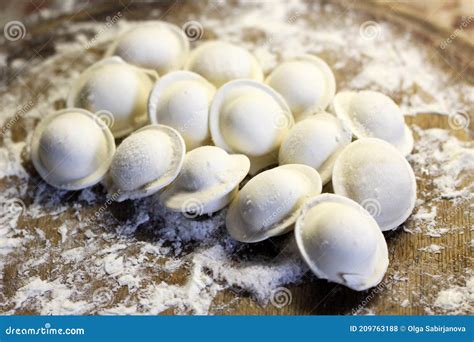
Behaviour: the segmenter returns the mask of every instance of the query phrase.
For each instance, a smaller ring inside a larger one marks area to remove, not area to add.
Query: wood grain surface
[[[453,279],[459,279],[458,275],[465,273],[467,269],[472,269],[472,252],[469,246],[472,239],[473,213],[469,203],[453,208],[448,200],[437,205],[437,221],[444,226],[460,228],[455,234],[446,234],[439,238],[430,237],[423,234],[410,234],[401,229],[385,233],[389,249],[390,266],[384,281],[378,286],[368,291],[360,292],[353,291],[342,286],[315,279],[312,275],[308,275],[308,280],[299,286],[289,287],[292,294],[292,303],[281,308],[269,306],[261,307],[250,299],[242,299],[230,313],[235,314],[259,314],[284,315],[327,314],[331,315],[355,313],[360,305],[370,309],[374,313],[388,315],[427,315],[422,298],[429,300],[438,292],[431,275],[453,276]],[[451,130],[452,134],[463,140],[470,141],[471,139],[465,131],[453,130],[449,126],[447,117],[433,114],[421,114],[414,117],[407,117],[408,124],[418,126],[424,129],[433,128],[441,128]],[[432,244],[448,246],[441,254],[424,253],[420,249]],[[417,182],[419,193],[430,186],[430,180],[426,178]],[[223,294],[225,302],[230,301],[234,294]],[[401,307],[401,302],[406,299],[411,303],[419,303]],[[407,228],[413,226],[409,218]],[[399,272],[404,276],[396,277]],[[365,310],[358,312],[364,314]]]
[[[394,315],[423,315],[428,313],[425,301],[427,297],[431,302],[440,289],[431,275],[442,275],[448,279],[452,277],[454,285],[463,285],[461,280],[472,267],[472,239],[473,217],[472,202],[454,206],[448,199],[437,203],[436,221],[456,232],[445,234],[437,238],[430,237],[423,234],[411,234],[401,229],[385,233],[389,247],[390,266],[386,276],[381,285],[368,291],[356,292],[339,285],[316,279],[313,275],[308,272],[301,283],[287,287],[291,294],[291,303],[280,308],[274,305],[261,305],[246,293],[227,290],[217,294],[212,312],[216,314],[284,315],[331,314],[347,314],[372,312],[377,314]],[[410,25],[406,29],[417,33],[421,45],[430,46],[436,44],[451,33],[445,28],[430,24],[430,18],[426,18],[418,8],[411,8],[406,3],[398,13],[399,6],[382,1],[368,2],[352,5],[374,17]],[[463,73],[468,80],[473,78],[472,72],[473,48],[467,39],[459,39],[452,44],[443,56],[447,63],[440,68],[452,69],[454,64],[453,74]],[[442,128],[450,130],[452,134],[465,141],[472,141],[472,122],[468,130],[455,130],[450,127],[447,117],[430,113],[407,117],[408,124],[418,126],[423,129],[434,128]],[[56,229],[61,222],[44,217],[40,219],[19,220],[19,226],[27,230],[40,225],[53,244],[58,243],[60,238]],[[3,276],[6,297],[14,294],[20,281],[16,268],[21,262],[20,256],[18,262],[5,267]],[[21,141],[26,137],[25,126],[21,121],[13,129],[13,141]],[[47,264],[38,269],[38,275],[45,279],[51,278],[53,270],[57,272],[56,265]],[[420,177],[418,182],[419,196],[422,196],[423,190],[432,187],[432,180],[422,175],[416,175]],[[419,250],[434,243],[448,247],[440,253],[425,253]],[[110,5],[105,3],[96,6],[94,15],[101,17],[112,12]],[[280,253],[267,244],[255,248],[262,253]],[[130,209],[123,205],[117,205],[111,209],[120,215]],[[185,279],[185,271],[173,275],[172,281],[179,283]],[[48,25],[39,25],[36,29],[39,36],[48,30]],[[145,232],[137,232],[133,238],[138,240],[149,238]],[[128,295],[124,287],[117,294],[116,302]],[[144,15],[144,10],[132,11],[131,17],[139,18]],[[11,185],[10,181],[0,180],[0,191]],[[36,314],[35,310],[19,310],[15,314]],[[90,13],[77,15],[78,20],[85,20]],[[407,229],[413,228],[413,223],[409,219],[406,224]],[[104,285],[99,282],[95,282],[91,290]],[[73,219],[66,213],[60,220]],[[19,55],[22,51],[12,51],[12,55]],[[174,310],[168,310],[163,314],[174,314]],[[64,103],[58,101],[58,108],[64,107]],[[400,304],[406,300],[411,304],[406,306]],[[75,201],[73,196],[66,201]],[[12,310],[11,306],[2,310]],[[95,208],[88,208],[92,213]],[[32,249],[39,247],[32,244]],[[468,177],[465,181],[473,180]]]

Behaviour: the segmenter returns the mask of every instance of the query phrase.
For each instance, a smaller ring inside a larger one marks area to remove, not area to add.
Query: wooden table
[[[363,307],[379,314],[423,315],[427,313],[421,297],[428,295],[433,299],[439,289],[434,286],[431,274],[453,275],[453,279],[459,279],[459,275],[467,275],[466,270],[472,269],[472,253],[469,247],[472,237],[473,217],[469,202],[454,208],[447,199],[437,205],[437,219],[445,225],[458,228],[457,234],[447,234],[435,239],[422,234],[409,234],[400,229],[385,234],[388,240],[391,263],[386,277],[382,285],[371,290],[363,292],[352,291],[342,286],[319,280],[308,273],[301,284],[287,286],[292,294],[292,300],[290,304],[280,308],[270,305],[264,307],[245,294],[237,294],[229,290],[218,293],[215,303],[226,303],[226,310],[214,312],[220,314],[261,314],[274,315],[335,314],[350,314],[363,302]],[[369,12],[371,16],[410,24],[412,28],[418,32],[421,44],[429,45],[450,33],[424,19],[417,8],[412,10],[406,2],[400,15],[396,15],[400,5],[377,0],[378,4],[364,3],[356,6]],[[447,49],[445,58],[464,69],[467,78],[473,79],[472,68],[473,46],[463,39],[458,39]],[[16,269],[35,247],[40,249],[45,247],[31,243],[32,250],[24,255],[17,255],[18,260],[7,265],[3,275],[4,295],[8,297],[13,296],[20,285],[22,280]],[[19,224],[20,229],[31,230],[40,225],[54,246],[59,243],[60,238],[56,230],[61,223],[44,217],[40,219],[20,219]],[[424,129],[436,127],[450,129],[447,117],[427,113],[407,118],[408,123],[416,125]],[[52,260],[38,268],[37,275],[44,279],[52,279],[59,270]],[[424,253],[418,250],[432,243],[450,246],[447,250],[439,254]],[[26,134],[25,129],[28,125],[21,121],[12,128],[14,141],[22,141]],[[96,6],[95,15],[102,17],[111,10],[105,3]],[[451,129],[452,133],[461,139],[466,141],[472,139],[467,131]],[[117,204],[110,209],[120,215],[131,209]],[[14,311],[18,314],[36,314],[36,310],[29,308],[21,308]],[[420,190],[430,186],[430,179],[422,179],[417,183]],[[120,289],[114,302],[118,302],[127,295],[126,289]],[[12,185],[12,180],[0,180],[0,190]],[[44,34],[48,29],[48,25],[39,25],[37,29],[38,34]],[[91,280],[91,291],[105,284]],[[178,272],[174,277],[177,283],[183,280],[184,274]],[[25,164],[30,173],[34,173],[30,163],[25,156]],[[60,220],[75,219],[66,212]],[[132,14],[141,17],[147,11],[139,10]],[[411,304],[404,307],[399,304],[406,299]],[[77,20],[86,18],[89,14],[79,14]],[[148,237],[138,234],[133,237],[139,240]],[[57,108],[63,107],[64,103],[58,101]],[[68,268],[64,267],[61,272],[68,273]],[[24,52],[13,51],[13,56]],[[77,196],[73,196],[67,201],[74,201]],[[172,309],[163,314],[173,314]],[[85,238],[79,233],[78,239]],[[409,229],[411,224],[409,219],[407,225]],[[0,308],[11,311],[11,307],[4,308]],[[92,213],[95,208],[88,208]],[[362,309],[359,313],[367,312]],[[388,4],[391,9],[387,11]],[[472,135],[472,124],[470,130]]]

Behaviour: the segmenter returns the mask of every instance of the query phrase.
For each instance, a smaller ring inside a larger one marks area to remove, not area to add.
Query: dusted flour
[[[0,91],[2,135],[0,143],[0,309],[4,314],[25,313],[58,314],[156,314],[160,313],[199,314],[231,312],[242,299],[251,296],[259,304],[281,307],[274,294],[283,288],[291,295],[290,289],[301,282],[308,271],[297,254],[291,234],[269,241],[261,248],[238,243],[228,237],[224,227],[225,209],[209,218],[191,219],[167,210],[153,197],[120,204],[108,202],[102,185],[74,193],[54,189],[42,182],[32,170],[26,144],[38,119],[63,106],[70,82],[83,70],[101,57],[111,39],[120,31],[137,24],[120,17],[116,23],[105,27],[103,23],[69,23],[56,30],[55,54],[45,59],[39,58],[31,60],[0,58],[0,67],[8,69],[10,75],[27,70]],[[335,6],[293,1],[292,2],[247,4],[231,11],[220,3],[209,3],[203,14],[175,21],[180,25],[191,19],[201,24],[206,37],[219,38],[245,46],[255,53],[267,73],[283,58],[302,53],[319,54],[335,71],[338,89],[370,89],[382,91],[395,98],[407,115],[428,110],[452,115],[457,111],[468,111],[474,92],[472,86],[459,79],[453,83],[449,73],[442,70],[428,50],[420,48],[415,37],[386,22],[377,23],[375,36],[361,34],[361,24],[368,19],[350,10],[333,19],[341,10]],[[445,225],[439,219],[441,203],[458,209],[472,199],[474,165],[472,143],[461,141],[445,129],[418,129],[414,152],[409,159],[419,180],[428,178],[430,186],[422,189],[414,213],[403,228],[414,235],[421,234],[440,239],[449,234],[464,234],[469,230]],[[472,280],[469,275],[429,274],[415,263],[398,265],[393,259],[395,268],[390,269],[379,295],[407,309],[412,305],[424,306],[427,313],[472,313]],[[404,285],[412,273],[423,272],[433,283],[432,294],[407,291]],[[412,251],[418,256],[435,258],[450,250],[450,246],[434,242],[421,251]],[[380,314],[370,307],[374,298],[359,313]],[[233,293],[231,300],[222,300],[221,293]],[[157,9],[149,17],[157,18],[162,14]],[[389,241],[389,248],[393,248],[397,241]]]

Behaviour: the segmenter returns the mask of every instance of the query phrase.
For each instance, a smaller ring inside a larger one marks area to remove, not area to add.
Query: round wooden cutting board
[[[451,231],[437,238],[420,233],[407,233],[418,227],[423,232],[425,223],[409,219],[403,227],[386,233],[391,261],[386,277],[381,285],[368,291],[356,292],[336,284],[317,279],[308,271],[297,284],[283,284],[289,298],[284,305],[260,302],[250,293],[234,288],[228,288],[217,293],[210,308],[210,314],[277,315],[337,314],[371,313],[389,315],[417,315],[445,313],[433,305],[438,293],[448,284],[464,286],[472,268],[472,235],[473,221],[472,202],[455,203],[450,199],[436,200],[436,221]],[[79,301],[88,309],[81,313],[95,314],[101,311],[93,305],[87,306],[96,290],[102,288],[114,288],[113,296],[104,308],[133,306],[141,299],[125,285],[118,285],[112,277],[96,278],[89,270],[93,268],[93,256],[66,262],[61,257],[67,251],[93,243],[97,244],[98,251],[112,249],[120,244],[127,244],[124,259],[138,255],[141,242],[153,243],[159,236],[153,224],[136,225],[134,231],[117,233],[130,217],[139,220],[136,206],[130,201],[106,206],[107,215],[114,218],[114,225],[99,220],[87,229],[70,229],[80,219],[74,209],[79,201],[84,215],[93,213],[105,205],[102,200],[88,204],[81,192],[62,193],[44,185],[32,165],[25,146],[22,152],[22,165],[28,174],[26,191],[19,196],[26,209],[18,221],[15,235],[34,237],[39,229],[46,239],[28,238],[21,248],[6,254],[1,281],[0,312],[11,314],[39,314],[44,306],[33,299],[16,304],[26,280],[36,277],[48,282],[60,281],[74,286],[77,291],[68,299],[73,303]],[[211,4],[181,1],[171,2],[163,1],[158,3],[135,2],[113,5],[108,2],[94,2],[69,14],[33,21],[28,26],[28,37],[20,41],[5,41],[3,48],[7,62],[1,76],[2,117],[14,117],[16,113],[4,111],[16,104],[28,108],[8,128],[11,132],[8,142],[22,143],[43,115],[49,110],[65,108],[65,96],[57,96],[49,107],[44,105],[49,94],[65,94],[60,83],[55,83],[55,77],[65,72],[75,75],[102,56],[109,42],[100,42],[80,54],[61,51],[59,47],[82,36],[93,40],[94,34],[86,24],[91,22],[104,23],[120,11],[122,20],[164,20],[179,24],[193,19],[208,10],[209,17],[225,25],[227,18],[234,16],[238,2],[217,3],[215,12]],[[460,83],[473,84],[474,77],[473,68],[474,47],[461,36],[451,40],[449,44],[441,45],[452,33],[432,24],[418,12],[391,6],[389,2],[340,1],[327,3],[323,0],[316,15],[312,8],[316,4],[308,1],[306,11],[298,14],[298,21],[312,21],[322,29],[325,22],[340,20],[342,26],[345,17],[353,18],[348,27],[357,28],[361,23],[369,21],[389,26],[400,36],[411,34],[418,49],[427,51],[434,68],[444,73],[454,85]],[[473,120],[463,130],[449,125],[449,116],[427,112],[406,116],[407,124],[423,129],[443,128],[462,141],[472,142]],[[154,269],[152,264],[165,265],[167,258],[150,256],[137,287],[141,288],[164,281],[172,285],[183,285],[191,270],[182,267],[171,273]],[[243,248],[240,258],[248,259],[256,256],[280,257],[286,253],[287,236]],[[355,74],[365,67],[359,63],[350,64],[334,69],[339,89],[344,88]],[[430,200],[426,195],[433,186],[430,175],[417,173],[418,197],[425,202]],[[14,175],[0,179],[0,191],[7,193],[22,186],[25,179]],[[34,198],[40,186],[43,191],[52,194],[40,196],[50,216],[28,211],[33,207],[38,208]],[[322,48],[320,55],[334,67],[342,57]],[[48,197],[59,196],[67,209],[54,214],[54,202],[49,202]],[[180,257],[188,259],[190,251],[199,247],[199,241],[183,246]],[[428,253],[421,251],[432,243],[445,247],[440,253]],[[246,47],[259,37],[259,32],[248,32]],[[466,118],[471,119],[472,103],[466,98],[461,100],[468,109]],[[58,230],[66,221],[69,230],[64,241]],[[97,185],[91,190],[105,201],[102,185]],[[213,30],[204,31],[201,41],[217,37]],[[390,94],[398,103],[405,94],[395,91]],[[463,186],[472,186],[473,174],[463,179]],[[20,57],[25,63],[20,69],[11,63]],[[172,307],[159,313],[172,314],[179,313]],[[8,143],[3,134],[0,138],[0,148]],[[282,1],[274,6],[291,6]],[[141,313],[139,305],[135,311],[122,313]],[[107,232],[107,238],[100,239],[102,232]],[[412,88],[413,94],[422,91]],[[74,24],[74,33],[69,29]]]

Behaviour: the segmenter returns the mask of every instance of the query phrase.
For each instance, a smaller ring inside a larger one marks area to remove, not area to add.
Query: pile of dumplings
[[[377,285],[382,279],[388,267],[388,253],[383,231],[395,229],[409,217],[415,205],[416,185],[414,172],[405,158],[413,149],[413,136],[398,105],[386,95],[373,91],[344,91],[336,94],[335,77],[326,62],[314,55],[303,55],[284,61],[266,76],[256,58],[242,47],[224,41],[206,41],[191,51],[187,37],[179,27],[165,22],[153,22],[136,27],[121,35],[111,44],[104,58],[87,69],[72,83],[67,100],[67,108],[48,115],[36,127],[30,145],[32,162],[42,178],[55,188],[77,191],[101,182],[115,201],[122,201],[156,195],[166,208],[195,216],[208,215],[227,207],[226,228],[232,238],[245,243],[254,243],[293,231],[302,257],[316,276],[361,291]],[[323,186],[332,183],[332,193],[322,193]]]

